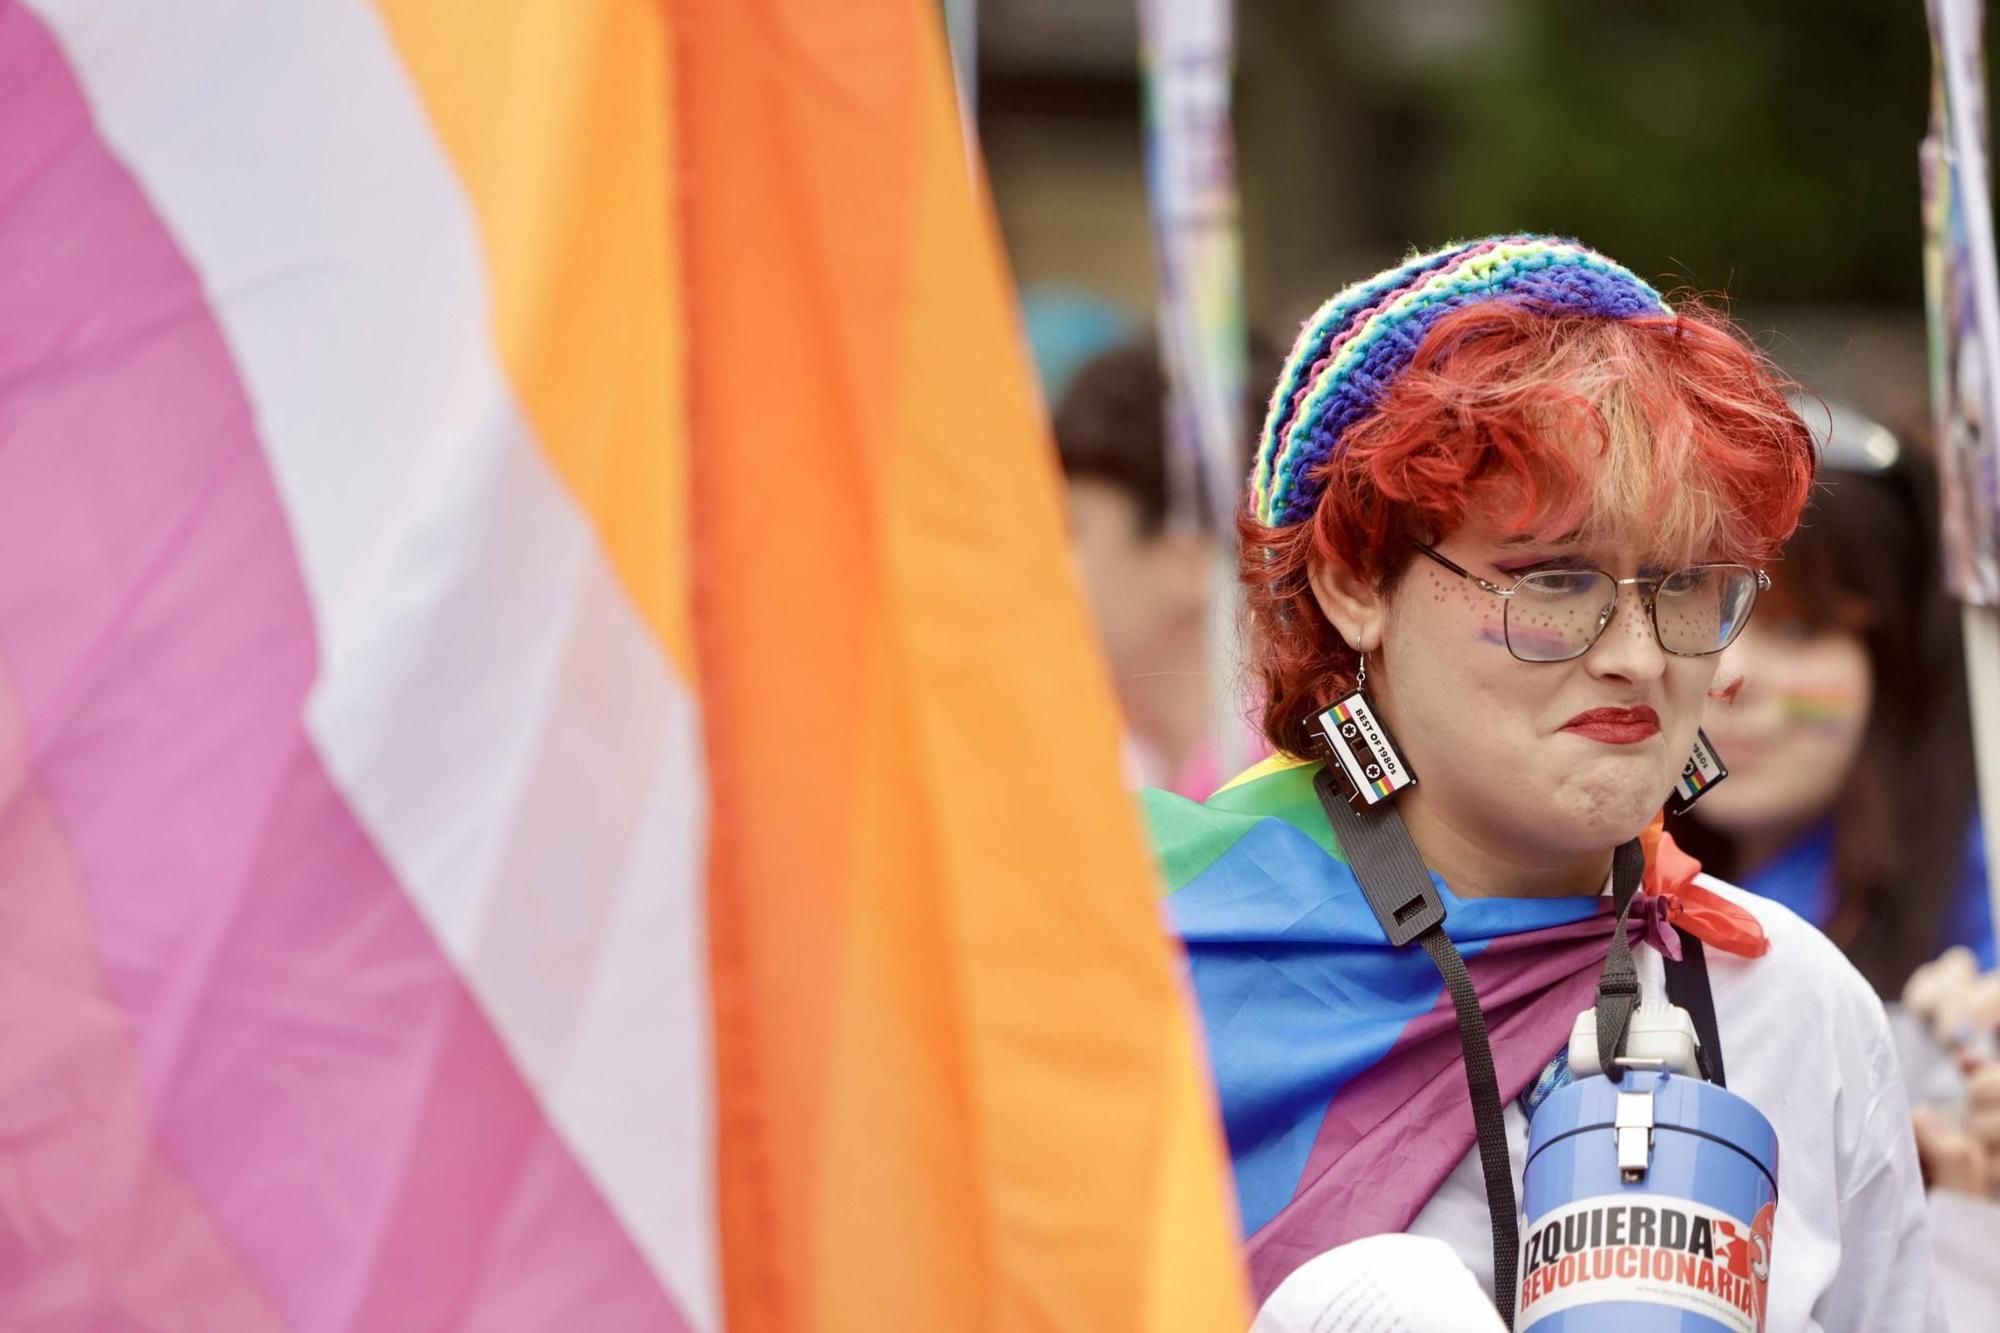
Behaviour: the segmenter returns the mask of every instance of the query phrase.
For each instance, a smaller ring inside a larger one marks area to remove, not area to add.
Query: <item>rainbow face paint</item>
[[[1860,702],[1849,690],[1817,690],[1788,690],[1779,697],[1779,711],[1784,722],[1826,729],[1844,729],[1859,708]]]

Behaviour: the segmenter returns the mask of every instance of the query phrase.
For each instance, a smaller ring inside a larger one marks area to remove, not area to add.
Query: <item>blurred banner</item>
[[[1063,547],[1054,464],[1036,421],[989,215],[970,184],[935,0],[745,6],[734,0],[374,0],[283,6],[0,0],[0,538],[0,1166],[0,1326],[177,1329],[1221,1329],[1245,1316],[1219,1134],[1133,816],[1119,790],[1116,726]]]
[[[1217,534],[1220,554],[1214,576],[1211,678],[1221,683],[1213,703],[1211,728],[1222,773],[1240,772],[1267,752],[1263,739],[1246,721],[1251,707],[1237,694],[1241,589],[1236,577],[1235,524],[1250,448],[1245,407],[1246,353],[1239,221],[1231,114],[1233,67],[1233,0],[1139,0],[1144,88],[1145,149],[1160,285],[1158,327],[1169,393],[1166,413],[1172,502],[1183,521],[1206,523]]]
[[[1145,145],[1160,281],[1160,338],[1170,391],[1168,435],[1179,484],[1175,498],[1186,516],[1211,523],[1227,544],[1233,540],[1239,486],[1248,465],[1244,407],[1245,353],[1240,238],[1230,111],[1233,58],[1232,0],[1139,0],[1145,104]]]
[[[1930,131],[1921,148],[1922,208],[1932,401],[1942,487],[1942,540],[1947,583],[1965,604],[1963,621],[1983,829],[1988,842],[1989,891],[1995,920],[2000,922],[2000,860],[1992,840],[2000,834],[2000,397],[2000,266],[1996,264],[1987,122],[1983,5],[1977,0],[1927,0],[1934,49]]]
[[[968,143],[976,147],[978,115],[977,101],[979,60],[978,43],[978,0],[941,0],[956,87]]]
[[[1924,253],[1934,419],[1943,487],[1943,526],[1947,576],[1955,594],[1968,603],[2000,607],[2000,420],[1994,395],[2000,388],[2000,288],[1996,276],[1988,152],[1982,5],[1961,0],[1930,0],[1934,61],[1930,134],[1922,147]]]

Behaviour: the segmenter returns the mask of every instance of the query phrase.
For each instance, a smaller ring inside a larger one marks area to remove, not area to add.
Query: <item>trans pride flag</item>
[[[1391,949],[1335,839],[1312,786],[1318,767],[1279,756],[1250,770],[1202,805],[1158,791],[1143,796],[1170,891],[1170,916],[1186,943],[1220,1093],[1257,1301],[1262,1301],[1294,1268],[1329,1248],[1367,1235],[1404,1231],[1476,1141],[1454,1009],[1429,955],[1415,946]],[[1575,1016],[1591,1002],[1614,924],[1609,898],[1460,899],[1439,879],[1448,933],[1464,958],[1486,1015],[1503,1104],[1521,1095],[1565,1043]],[[1762,953],[1761,931],[1747,913],[1691,882],[1699,868],[1656,829],[1651,830],[1645,894],[1627,925],[1677,957],[1675,923],[1732,952]]]
[[[932,5],[677,0],[321,0],[309,5],[0,0],[0,1292],[0,1328],[164,1329],[1209,1329],[1242,1319],[1219,1141],[1143,853],[1117,778],[1115,723],[1062,549],[1055,473],[1033,409],[991,228],[969,177]]]

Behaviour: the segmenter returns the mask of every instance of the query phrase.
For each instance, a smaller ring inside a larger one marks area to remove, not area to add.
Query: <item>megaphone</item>
[[[1763,1328],[1778,1180],[1778,1138],[1769,1121],[1747,1100],[1700,1078],[1693,1023],[1677,1005],[1647,1005],[1634,1012],[1624,1050],[1611,1071],[1598,1069],[1595,1013],[1586,1009],[1573,1027],[1568,1055],[1575,1081],[1549,1095],[1533,1113],[1524,1186],[1525,1218],[1515,1327],[1523,1333],[1759,1333]]]

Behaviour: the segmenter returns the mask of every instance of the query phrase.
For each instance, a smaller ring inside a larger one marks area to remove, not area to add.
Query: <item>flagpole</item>
[[[1215,571],[1210,663],[1215,692],[1212,721],[1222,770],[1232,774],[1252,761],[1261,748],[1243,716],[1236,646],[1240,604],[1234,557],[1236,503],[1244,467],[1246,348],[1243,309],[1241,247],[1230,108],[1234,52],[1232,0],[1139,0],[1147,171],[1159,274],[1158,336],[1168,390],[1167,421],[1170,496],[1177,521],[1205,525],[1215,532],[1221,552]]]
[[[1929,0],[1935,62],[1931,134],[1924,147],[1926,266],[1933,404],[1943,495],[1945,561],[1952,589],[1964,602],[1962,616],[1981,822],[1987,843],[1988,891],[1995,923],[2000,923],[2000,857],[1993,854],[2000,831],[2000,495],[1994,490],[2000,469],[2000,403],[2000,266],[1996,261],[1987,147],[1982,8],[1965,0]]]

